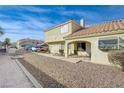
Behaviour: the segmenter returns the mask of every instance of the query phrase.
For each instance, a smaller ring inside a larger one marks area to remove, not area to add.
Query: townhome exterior
[[[70,21],[66,23],[71,25],[68,28],[68,29],[65,27],[65,29],[61,29],[60,31],[59,27],[61,27],[67,24],[61,24],[58,26],[49,30],[45,32],[45,37],[46,37],[45,41],[49,43],[49,48],[51,52],[49,53],[59,53],[59,51],[61,48],[53,46],[53,48],[51,48],[51,45],[56,43],[57,44],[59,45],[60,41],[63,42],[63,48],[62,48],[64,51],[64,56],[67,58],[74,55],[77,55],[77,57],[89,57],[91,60],[91,62],[96,63],[108,65],[110,65],[107,55],[108,55],[108,52],[116,50],[124,50],[124,20],[116,20],[102,23],[94,25],[89,27],[85,27],[85,24],[83,20],[81,20],[80,24],[76,23],[77,22],[70,20],[72,21]],[[66,33],[60,33],[61,31],[62,30],[68,30]],[[79,24],[76,26],[72,25],[74,24]],[[53,37],[55,39],[53,39],[49,37]],[[60,35],[57,35],[57,31],[59,34]]]
[[[82,27],[73,20],[69,20],[69,21],[63,23],[47,30],[45,32],[45,41],[49,46],[50,53],[55,54],[59,54],[61,50],[62,51],[63,51],[64,54],[65,50],[65,41],[64,37],[65,37],[82,28]]]

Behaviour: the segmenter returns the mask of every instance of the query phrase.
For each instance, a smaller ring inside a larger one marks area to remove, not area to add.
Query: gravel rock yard
[[[93,64],[89,62],[71,63],[56,59],[43,56],[31,53],[29,53],[24,55],[24,59],[19,59],[20,61],[29,71],[39,82],[40,83],[45,87],[63,87],[86,88],[92,88],[107,87],[105,88],[112,87],[124,87],[124,72],[123,72],[118,68],[110,66],[101,65],[95,64]]]

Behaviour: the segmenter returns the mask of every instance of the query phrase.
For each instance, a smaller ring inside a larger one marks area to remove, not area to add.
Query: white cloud
[[[25,6],[17,6],[17,9],[21,10],[22,12],[23,10],[26,11],[39,13],[47,12],[51,12],[52,10],[51,9],[47,9],[41,8],[34,6],[27,6],[29,7]]]
[[[60,13],[63,15],[69,16],[74,15],[80,17],[80,18],[83,17],[90,19],[94,19],[94,17],[97,18],[101,19],[102,17],[103,16],[95,12],[91,11],[80,11],[82,10],[78,11],[77,10],[73,11],[75,10],[67,11],[66,10]],[[96,20],[96,19],[95,18],[95,20]]]
[[[49,27],[53,25],[52,23],[48,22],[48,19],[47,18],[43,18],[43,20],[41,17],[41,19],[34,17],[23,14],[23,15],[20,16],[24,19],[26,20],[24,21],[20,21],[22,20],[18,21],[14,20],[10,22],[9,20],[4,21],[0,20],[0,24],[3,29],[4,29],[6,33],[13,34],[19,34],[17,35],[21,34],[19,35],[24,34],[22,35],[26,34],[30,34],[35,35],[43,34],[43,30],[48,28]],[[46,22],[45,20],[46,19]]]
[[[26,6],[24,5],[18,6],[20,5],[15,5],[17,6],[0,6],[0,10],[4,10],[3,9],[7,11],[10,10],[22,12],[24,11],[31,12],[41,13],[48,12],[52,12],[52,10],[50,9],[43,8],[35,6],[27,5]]]

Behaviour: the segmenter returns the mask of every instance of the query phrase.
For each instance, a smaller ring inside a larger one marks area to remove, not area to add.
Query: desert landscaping
[[[50,87],[48,88],[55,87],[65,87],[82,88],[91,88],[95,87],[99,88],[108,87],[124,87],[124,72],[122,72],[122,70],[116,67],[104,65],[95,64],[88,62],[86,62],[72,63],[60,60],[53,58],[43,56],[32,53],[26,53],[28,54],[24,54],[24,59],[18,59],[23,65],[38,81],[43,87]]]

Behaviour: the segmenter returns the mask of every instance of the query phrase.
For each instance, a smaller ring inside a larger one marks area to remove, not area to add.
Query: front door
[[[78,43],[77,44],[77,50],[80,51],[86,51],[86,43],[82,42]]]

